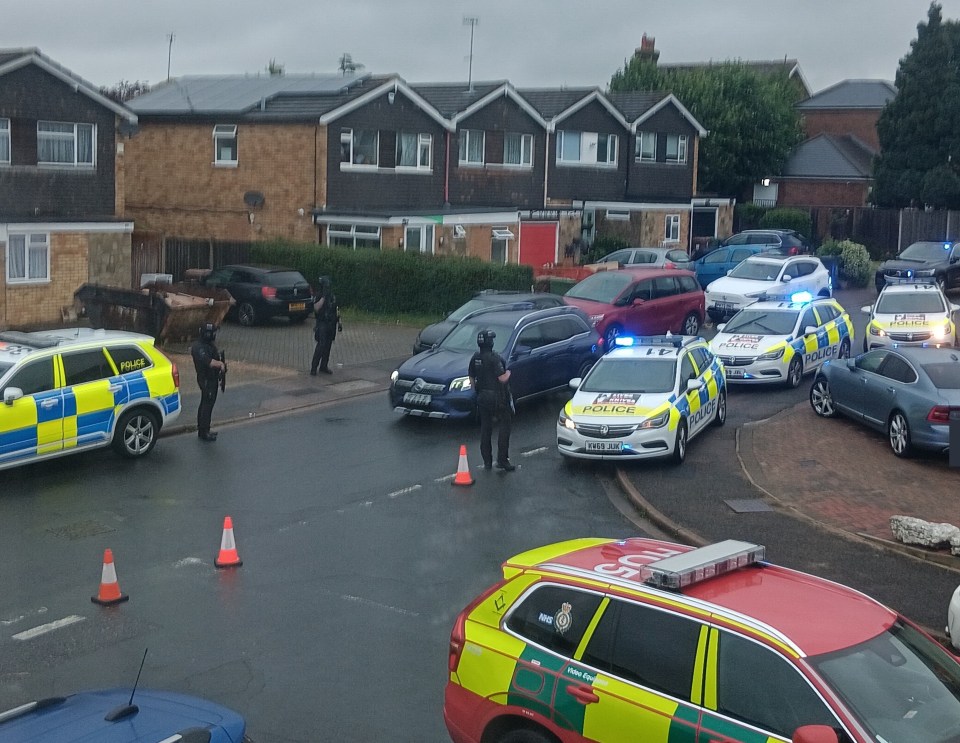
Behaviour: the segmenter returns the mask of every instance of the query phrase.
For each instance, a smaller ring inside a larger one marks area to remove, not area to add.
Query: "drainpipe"
[[[449,184],[450,162],[451,132],[447,129],[446,134],[445,170],[444,177],[444,203],[448,204],[450,200],[449,197]]]
[[[550,131],[547,129],[545,140],[546,145],[545,149],[544,182],[543,208],[546,209],[548,196],[549,163],[550,141]]]

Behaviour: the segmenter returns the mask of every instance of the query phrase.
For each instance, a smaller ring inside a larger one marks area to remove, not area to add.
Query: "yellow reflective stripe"
[[[717,676],[719,632],[716,628],[710,628],[709,632],[710,638],[708,645],[706,656],[706,669],[703,700],[702,704],[707,708],[713,710],[717,710]]]
[[[62,357],[58,354],[52,358],[54,370],[54,385],[57,389],[65,386],[65,373],[63,368]]]
[[[835,321],[828,324],[827,329],[827,337],[829,345],[834,345],[840,342],[840,332]]]
[[[804,345],[804,349],[806,353],[812,353],[818,349],[818,343],[816,335],[812,335],[804,336],[803,341]]]
[[[706,652],[709,627],[705,625],[701,625],[698,641],[692,682],[690,698],[692,703],[696,705],[702,705],[702,695],[704,683],[704,665]]]
[[[101,349],[101,350],[109,365],[112,370],[114,375],[119,375],[120,373],[112,358],[105,347]],[[156,360],[153,361],[156,363]]]
[[[582,655],[596,627],[610,603],[610,598],[605,596],[602,600],[597,612],[595,612],[594,617],[588,625],[573,656],[574,659],[579,661],[582,657]]]
[[[701,406],[698,389],[688,393],[687,392],[687,397],[689,405],[689,412],[691,415],[697,412]]]
[[[676,430],[680,421],[682,417],[676,406],[672,406],[670,410],[670,416],[669,420],[668,429],[672,431]]]

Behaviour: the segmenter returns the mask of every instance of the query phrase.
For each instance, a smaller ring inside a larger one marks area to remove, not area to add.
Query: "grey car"
[[[621,267],[674,268],[693,270],[692,262],[686,251],[678,248],[643,247],[633,247],[618,250],[603,257],[597,262],[618,262]]]
[[[949,447],[949,430],[951,422],[960,423],[960,350],[946,348],[895,347],[871,350],[854,358],[827,362],[816,375],[810,391],[810,402],[815,414],[825,418],[831,418],[841,414],[886,434],[894,454],[900,457],[909,456],[916,447],[945,453]]]

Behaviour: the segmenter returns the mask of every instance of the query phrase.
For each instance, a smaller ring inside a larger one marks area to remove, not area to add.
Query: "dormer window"
[[[220,166],[235,167],[238,163],[237,136],[237,125],[215,125],[213,130],[214,150],[214,164]]]

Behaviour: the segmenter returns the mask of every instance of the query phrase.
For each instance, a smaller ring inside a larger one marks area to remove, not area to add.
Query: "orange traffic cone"
[[[467,460],[467,450],[465,445],[461,445],[459,455],[458,470],[453,482],[454,485],[459,485],[468,486],[474,484],[474,480],[470,474],[469,467]]]
[[[242,562],[238,554],[234,538],[232,520],[230,516],[225,516],[220,551],[218,556],[215,561],[215,566],[219,568],[233,567],[242,565]]]
[[[97,596],[90,597],[92,602],[102,605],[110,605],[128,600],[128,596],[121,593],[118,582],[111,549],[107,548],[104,552],[101,580]]]

